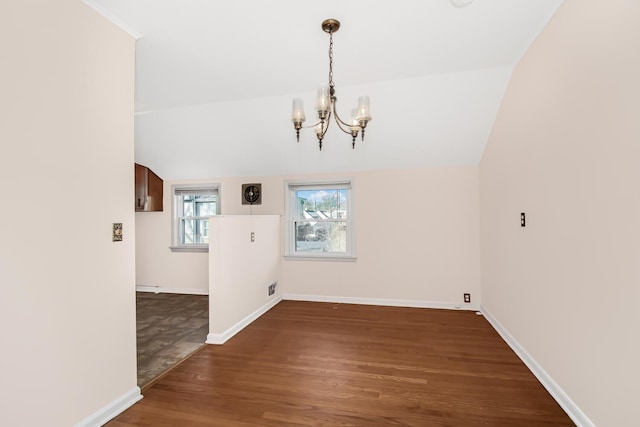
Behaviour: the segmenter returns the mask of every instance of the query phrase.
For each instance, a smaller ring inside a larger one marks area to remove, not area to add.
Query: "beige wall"
[[[637,398],[640,394],[640,343],[637,332],[640,316],[636,306],[640,296],[640,185],[640,15],[640,3],[633,1],[566,0],[552,21],[516,67],[481,164],[482,304],[594,422],[600,427],[637,425]],[[527,227],[520,228],[520,212],[527,213]]]
[[[480,302],[479,224],[478,219],[478,168],[471,166],[434,168],[413,170],[362,172],[351,174],[354,178],[355,229],[357,245],[357,261],[332,263],[292,260],[283,262],[282,277],[286,293],[293,294],[369,299],[384,299],[455,305],[462,302],[464,292],[472,293],[472,302]]]
[[[141,286],[151,286],[175,292],[198,293],[209,293],[209,257],[207,253],[173,252],[169,249],[171,245],[172,209],[172,186],[181,184],[206,183],[219,185],[220,201],[220,213],[225,215],[254,214],[281,214],[283,209],[282,200],[282,178],[277,177],[219,178],[215,179],[164,181],[163,212],[139,212],[135,214],[136,228],[136,285]],[[250,182],[261,182],[263,190],[263,205],[250,206],[241,204],[241,184]]]
[[[133,153],[134,40],[77,0],[43,1],[3,1],[0,5],[0,50],[2,54],[0,77],[0,185],[2,189],[0,259],[0,330],[2,335],[0,425],[70,427],[122,396],[137,392],[136,381],[134,269]],[[124,242],[111,242],[112,222],[124,223]]]
[[[278,302],[282,295],[281,287],[277,283],[279,278],[281,262],[280,249],[281,223],[279,215],[223,215],[210,218],[211,241],[209,254],[211,273],[209,281],[210,291],[209,333],[206,341],[215,344],[222,344],[245,326]],[[275,294],[268,296],[268,286],[276,282]]]
[[[471,292],[474,304],[480,301],[480,273],[478,205],[478,167],[471,166],[392,171],[362,172],[337,175],[292,176],[285,179],[353,177],[355,181],[355,201],[357,262],[283,261],[281,277],[282,292],[290,294],[336,297],[379,298],[454,305],[462,302],[462,293]],[[173,253],[169,250],[171,221],[170,194],[172,184],[195,181],[167,181],[165,185],[165,210],[161,213],[140,213],[136,214],[137,234],[137,284],[190,289],[206,289],[208,281],[206,254]],[[221,209],[223,214],[267,214],[284,215],[284,177],[212,178],[210,181],[221,183]],[[263,205],[251,207],[241,205],[241,183],[261,182],[263,186]]]
[[[135,212],[136,234],[136,285],[142,290],[158,289],[164,292],[178,292],[208,294],[208,253],[201,253],[171,252],[171,200],[167,193],[170,189],[165,187],[165,199],[163,212]],[[149,286],[154,288],[145,288]]]

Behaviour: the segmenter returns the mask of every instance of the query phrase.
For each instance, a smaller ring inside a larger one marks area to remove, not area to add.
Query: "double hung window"
[[[285,209],[286,223],[285,240],[285,254],[289,257],[324,259],[355,259],[355,248],[353,234],[352,180],[343,181],[311,183],[307,182],[287,182],[285,191],[288,196]]]
[[[173,224],[172,251],[207,251],[210,237],[209,230],[209,217],[219,213],[218,192],[217,186],[173,186]]]

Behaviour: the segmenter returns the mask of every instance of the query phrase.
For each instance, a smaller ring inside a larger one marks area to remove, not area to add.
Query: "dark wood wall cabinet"
[[[153,171],[146,167],[136,163],[135,166],[135,211],[140,212],[163,211],[163,180],[156,175]]]

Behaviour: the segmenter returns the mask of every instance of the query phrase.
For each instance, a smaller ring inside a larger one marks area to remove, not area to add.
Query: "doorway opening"
[[[204,345],[209,331],[209,295],[201,295],[143,292],[137,291],[136,296],[137,373],[138,383],[139,388],[145,388],[188,357]]]

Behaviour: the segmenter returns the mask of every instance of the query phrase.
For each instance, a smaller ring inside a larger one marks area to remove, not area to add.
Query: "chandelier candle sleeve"
[[[363,141],[366,127],[371,118],[368,96],[361,96],[358,101],[358,105],[356,109],[351,111],[351,115],[348,121],[343,121],[338,114],[336,108],[337,98],[335,94],[335,85],[333,81],[333,35],[340,27],[340,22],[334,19],[328,19],[322,22],[322,30],[329,34],[329,80],[328,85],[323,84],[317,91],[316,104],[316,109],[318,117],[318,121],[310,126],[305,126],[305,128],[315,128],[320,150],[322,150],[323,139],[328,129],[332,115],[339,129],[343,132],[351,135],[352,139],[352,148],[355,148],[356,138],[360,132]],[[305,115],[301,98],[297,98],[293,100],[292,119],[296,133],[296,138],[299,142],[299,135],[302,124],[305,120]]]
[[[359,123],[357,116],[358,109],[353,109],[351,110],[350,123],[350,128],[352,132],[355,131],[356,133],[360,130]]]
[[[329,90],[328,86],[323,84],[319,88],[317,92],[316,108],[318,112],[318,115],[321,120],[325,119],[327,115],[330,110],[330,106],[331,100],[329,94]]]
[[[302,128],[302,124],[305,120],[305,116],[302,99],[298,98],[293,99],[292,116],[292,121],[294,125],[296,132],[296,138],[299,143],[299,137],[300,129]]]
[[[303,106],[303,100],[300,98],[296,98],[293,100],[292,117],[292,122],[297,123],[303,123],[306,119]]]
[[[369,96],[361,96],[359,99],[357,111],[357,115],[356,117],[359,122],[363,121],[366,122],[371,120],[369,104]]]

